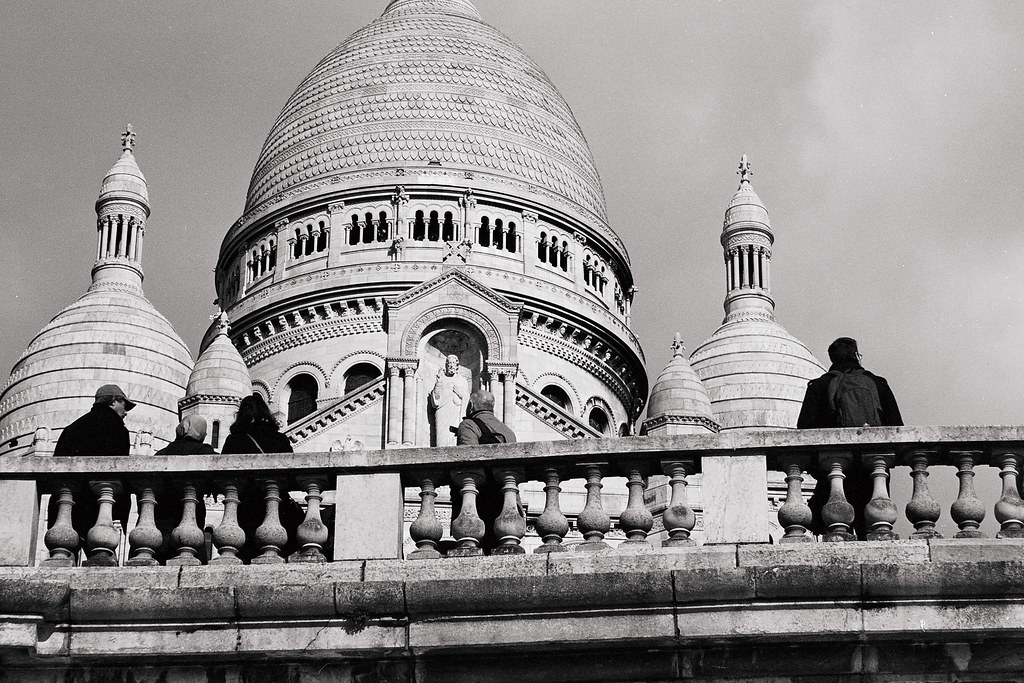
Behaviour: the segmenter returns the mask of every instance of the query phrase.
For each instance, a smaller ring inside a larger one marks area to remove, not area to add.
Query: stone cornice
[[[720,426],[711,419],[699,416],[671,415],[662,415],[643,421],[642,430],[646,432],[656,428],[670,424],[687,425],[695,425],[703,427],[714,433],[720,432]]]
[[[288,428],[285,432],[294,444],[299,444],[336,425],[343,422],[351,416],[364,411],[373,405],[383,401],[385,392],[385,379],[382,377],[373,382],[358,389],[339,399],[330,405],[313,413],[297,424]]]
[[[517,386],[516,405],[534,415],[543,422],[559,432],[568,439],[602,438],[603,436],[582,423],[579,419],[556,406],[546,399],[530,389],[522,386]]]

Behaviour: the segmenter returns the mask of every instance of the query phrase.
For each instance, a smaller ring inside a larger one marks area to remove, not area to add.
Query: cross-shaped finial
[[[131,124],[128,124],[125,131],[121,136],[123,150],[132,152],[135,142],[136,135],[133,130]]]
[[[738,172],[737,172],[741,177],[741,182],[749,182],[750,178],[753,174],[746,154],[742,154]]]
[[[678,332],[676,332],[671,346],[674,355],[684,355],[685,347]]]

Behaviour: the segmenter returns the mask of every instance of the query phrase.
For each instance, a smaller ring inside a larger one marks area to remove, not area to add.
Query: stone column
[[[730,250],[731,268],[732,275],[730,285],[730,291],[739,288],[740,284],[739,250],[738,248],[734,248]]]
[[[403,385],[404,391],[402,425],[402,444],[408,446],[415,445],[416,426],[416,385],[415,366],[408,365],[403,368]]]
[[[287,262],[291,260],[292,256],[291,241],[288,234],[288,219],[279,219],[274,225],[277,234],[277,238],[276,242],[278,251],[275,266],[273,279],[277,281],[283,276]],[[282,249],[282,245],[287,245],[287,249]]]
[[[404,393],[401,386],[400,369],[397,365],[389,364],[387,368],[388,378],[388,392],[387,401],[388,411],[387,424],[386,447],[394,447],[400,445],[402,438],[402,410],[404,399]]]
[[[503,412],[502,421],[507,425],[511,427],[515,420],[516,414],[516,405],[515,401],[516,393],[516,381],[517,369],[513,368],[505,371],[502,378],[503,392]]]

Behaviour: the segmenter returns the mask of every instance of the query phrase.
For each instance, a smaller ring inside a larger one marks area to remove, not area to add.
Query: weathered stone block
[[[343,475],[336,478],[334,545],[334,560],[402,558],[403,550],[403,490],[399,473],[375,473]]]
[[[367,561],[365,566],[364,581],[394,581],[442,579],[469,579],[505,576],[542,576],[547,573],[548,559],[545,555],[528,553],[524,555],[490,556],[466,558],[443,558],[435,560],[399,561]]]
[[[1020,561],[1024,561],[1024,539],[1004,538],[1006,539],[928,539],[932,562]]]
[[[548,569],[550,574],[620,572],[641,572],[683,570],[703,568],[730,568],[736,566],[736,547],[731,545],[686,548],[671,552],[654,551],[649,553],[635,554],[616,552],[605,555],[587,555],[571,553],[557,554],[550,554]]]
[[[406,614],[404,584],[396,581],[367,581],[369,582],[335,583],[335,609],[337,614],[342,615],[362,614],[371,615],[391,615],[396,616]]]
[[[13,615],[36,615],[51,620],[66,617],[70,592],[67,582],[53,581],[35,581],[27,579],[16,579],[0,578],[0,614]]]
[[[308,654],[316,652],[329,652],[333,654],[349,652],[373,652],[376,657],[403,651],[406,646],[405,625],[395,622],[384,624],[341,618],[322,621],[316,620],[291,624],[284,626],[278,624],[266,625],[255,624],[239,626],[238,651],[244,653],[258,653],[262,656],[281,654],[292,655],[297,652]]]
[[[73,623],[107,622],[112,621],[201,620],[234,618],[235,614],[234,589],[229,587],[181,588],[174,589],[111,586],[103,589],[72,589],[70,597],[70,615]]]
[[[0,480],[0,518],[3,522],[0,526],[0,566],[30,566],[33,562],[36,549],[39,505],[39,495],[34,481]],[[42,544],[42,539],[37,540]]]
[[[809,543],[757,546],[741,546],[738,550],[738,566],[769,566],[843,564],[897,563],[918,564],[930,561],[927,541],[908,541],[891,542],[877,541],[862,541],[846,543]]]
[[[928,563],[916,566],[899,564],[875,564],[862,567],[864,597],[869,598],[904,598],[918,596],[925,596],[941,598],[957,598],[965,596],[988,596],[1003,597],[1011,595],[1024,595],[1024,561],[1011,562],[956,562]]]
[[[853,563],[831,563],[816,566],[812,565],[795,565],[772,567],[753,567],[756,587],[756,596],[761,599],[773,599],[782,598],[816,600],[826,600],[861,596],[861,566]]]
[[[300,585],[250,584],[236,586],[234,590],[237,605],[238,615],[243,618],[260,618],[277,619],[287,617],[307,617],[311,618],[335,615],[334,583],[310,582]]]
[[[763,498],[767,489],[767,470],[765,455],[721,456],[704,456],[701,461],[704,476],[702,490],[706,513],[704,521],[705,542],[710,544],[725,543],[766,543],[768,539],[768,510],[766,505],[750,505],[750,501]]]
[[[754,571],[750,568],[723,567],[725,568],[699,568],[673,571],[674,597],[677,604],[704,602],[743,600],[752,600],[755,596]]]

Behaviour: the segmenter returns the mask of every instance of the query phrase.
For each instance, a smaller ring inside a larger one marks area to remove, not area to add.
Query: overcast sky
[[[678,330],[691,351],[721,324],[724,278],[719,236],[724,211],[737,185],[736,167],[743,152],[752,160],[754,186],[770,212],[775,236],[772,283],[779,322],[824,362],[829,341],[844,334],[858,338],[866,367],[890,379],[908,424],[1020,424],[1024,416],[1024,195],[1019,186],[1024,125],[1024,4],[919,2],[778,3],[620,0],[476,0],[484,19],[514,39],[544,68],[577,115],[601,172],[611,223],[628,247],[638,287],[633,325],[644,346],[652,383],[670,357],[669,343]],[[136,157],[150,185],[152,208],[144,248],[145,292],[195,353],[214,308],[213,270],[222,236],[241,212],[250,175],[265,136],[288,96],[319,59],[355,30],[380,14],[386,1],[188,3],[181,1],[60,3],[6,0],[0,30],[0,219],[5,240],[0,263],[7,284],[0,330],[0,371],[6,375],[36,332],[86,290],[95,253],[94,205],[102,177],[120,153],[119,134],[130,121],[138,134]]]

